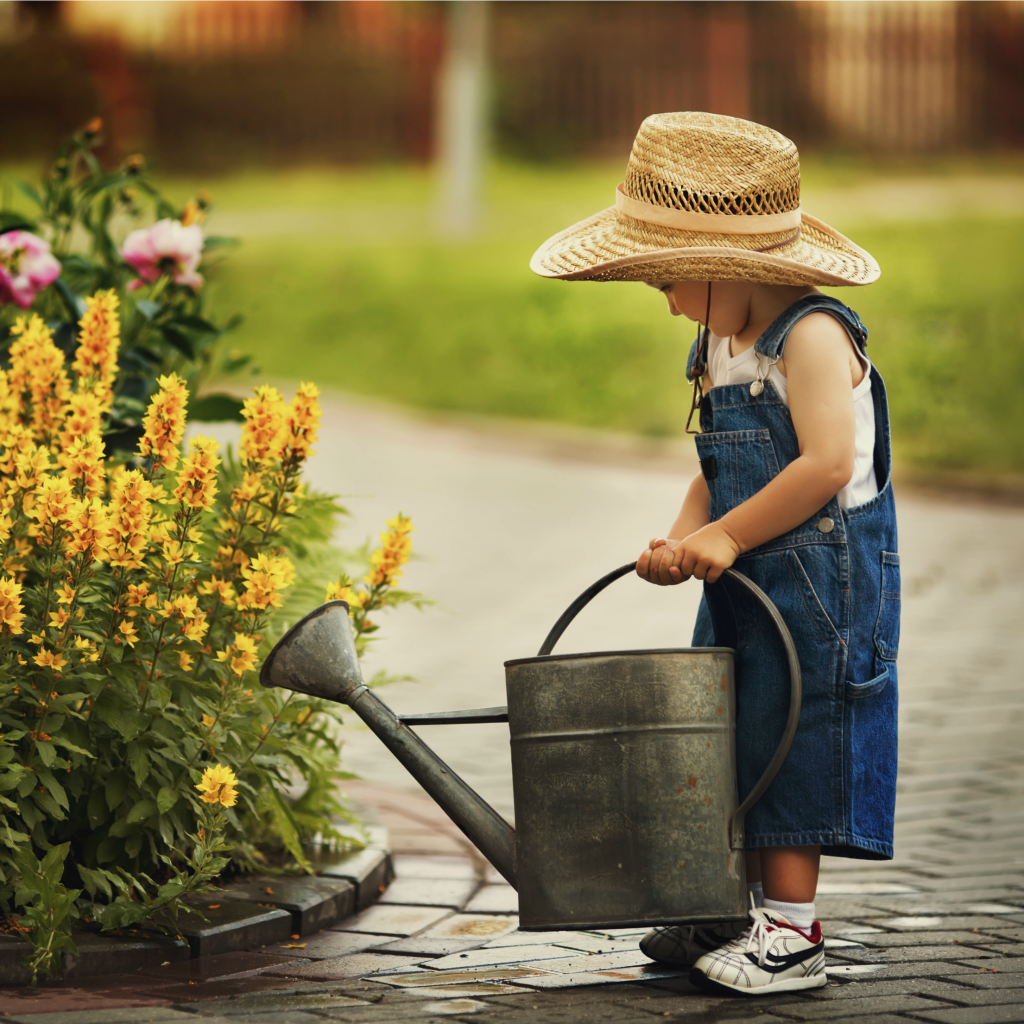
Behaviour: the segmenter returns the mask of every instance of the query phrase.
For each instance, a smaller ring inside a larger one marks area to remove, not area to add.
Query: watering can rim
[[[337,606],[343,607],[347,615],[351,608],[346,601],[339,599],[333,599],[318,606],[303,616],[284,632],[264,660],[259,673],[259,681],[262,686],[269,689],[274,688],[275,684],[270,681],[272,665],[280,649],[284,648],[291,637],[295,634],[310,621],[317,619]]]
[[[564,660],[660,654],[736,654],[736,649],[731,647],[713,646],[700,647],[632,649],[539,655],[508,660],[503,663],[505,668],[534,663],[545,663]]]

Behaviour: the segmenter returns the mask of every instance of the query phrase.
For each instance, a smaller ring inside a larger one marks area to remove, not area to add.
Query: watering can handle
[[[797,728],[802,703],[802,682],[798,655],[790,632],[777,608],[764,591],[743,574],[731,568],[724,571],[723,577],[728,577],[747,589],[761,604],[775,625],[786,653],[791,683],[789,715],[781,740],[769,764],[756,784],[737,809],[730,823],[730,841],[733,849],[743,848],[743,823],[745,815],[767,789],[780,769],[788,754]],[[549,655],[565,630],[577,615],[591,600],[615,581],[632,572],[636,566],[634,562],[620,567],[595,582],[568,607],[552,628],[538,652],[538,656]]]

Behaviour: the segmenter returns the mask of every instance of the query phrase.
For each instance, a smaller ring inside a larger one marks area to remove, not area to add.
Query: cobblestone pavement
[[[308,941],[177,965],[139,977],[119,976],[28,996],[3,996],[0,1020],[63,1024],[196,1020],[298,1024],[334,1021],[635,1022],[664,1017],[694,1021],[919,1021],[954,1024],[1024,1021],[1024,688],[1024,511],[899,495],[904,611],[900,658],[901,752],[895,861],[887,863],[826,860],[817,903],[827,939],[830,984],[821,990],[750,1000],[708,997],[636,952],[636,933],[516,933],[515,896],[368,735],[351,744],[350,763],[375,785],[354,784],[352,795],[375,810],[392,835],[398,877],[377,906]],[[317,483],[374,495],[350,500],[362,526],[399,508],[415,517],[418,549],[429,559],[410,568],[408,583],[438,599],[445,610],[397,616],[380,647],[381,662],[422,682],[394,687],[387,700],[402,711],[503,704],[501,660],[532,651],[565,604],[591,580],[634,556],[639,542],[668,524],[691,466],[673,450],[615,449],[603,465],[567,439],[558,458],[538,457],[546,442],[472,438],[445,427],[332,406],[328,410],[329,445],[322,445]],[[697,589],[661,590],[628,581],[565,637],[565,649],[678,644],[691,623]],[[510,810],[507,747],[495,725],[433,728],[428,737],[462,775],[504,811]]]

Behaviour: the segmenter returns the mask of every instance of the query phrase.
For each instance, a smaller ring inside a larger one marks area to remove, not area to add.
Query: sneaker
[[[824,943],[819,922],[814,923],[810,932],[805,932],[792,925],[780,914],[760,908],[749,911],[753,922],[743,934],[714,951],[708,952],[697,960],[690,974],[690,981],[700,989],[721,994],[754,996],[826,986]]]
[[[645,935],[639,944],[641,952],[656,961],[673,966],[692,967],[704,954],[717,949],[741,935],[749,926],[744,922],[725,922],[706,926],[667,926],[654,928]]]

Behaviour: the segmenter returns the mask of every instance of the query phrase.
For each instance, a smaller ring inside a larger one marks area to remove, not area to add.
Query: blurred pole
[[[447,5],[447,47],[441,71],[438,104],[438,156],[440,176],[439,227],[447,234],[465,236],[474,232],[479,218],[480,190],[486,143],[486,64],[488,7],[487,0],[451,0]]]

